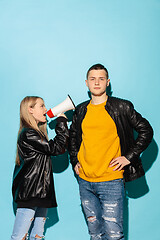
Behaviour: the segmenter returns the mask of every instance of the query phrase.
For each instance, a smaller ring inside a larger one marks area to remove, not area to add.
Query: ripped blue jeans
[[[91,240],[124,240],[123,227],[123,213],[124,191],[124,186],[123,179],[118,179],[110,181],[100,182],[89,182],[82,179],[78,177],[80,196],[83,210],[87,221],[89,233],[91,237]]]
[[[29,239],[31,240],[40,239],[44,239],[43,233],[44,231],[44,225],[46,220],[47,212],[47,208],[40,208],[34,207],[36,208],[17,208],[16,216],[14,225],[13,232],[11,238],[11,240],[23,240],[28,239],[28,233],[29,229],[31,230],[30,235]],[[33,221],[33,225],[32,229],[30,229],[32,223]]]

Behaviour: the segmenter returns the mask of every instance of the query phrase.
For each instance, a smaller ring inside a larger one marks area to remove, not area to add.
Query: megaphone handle
[[[75,107],[76,107],[72,99],[68,93],[68,96],[70,99],[75,109]]]

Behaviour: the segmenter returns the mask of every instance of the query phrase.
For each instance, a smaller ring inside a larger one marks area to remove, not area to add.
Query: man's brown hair
[[[87,72],[87,76],[86,74],[87,80],[88,78],[89,72],[92,70],[105,70],[107,79],[109,78],[108,70],[101,64],[96,64],[92,66],[91,66]]]

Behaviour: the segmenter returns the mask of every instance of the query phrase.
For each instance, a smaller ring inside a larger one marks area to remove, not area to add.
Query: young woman
[[[69,133],[68,135],[67,120],[64,114],[61,114],[57,119],[57,124],[55,129],[56,135],[53,140],[48,141],[46,126],[47,125],[46,118],[46,108],[42,98],[33,96],[34,97],[25,97],[20,104],[20,128],[18,134],[17,149],[16,164],[14,172],[12,191],[14,200],[17,204],[17,209],[14,227],[11,239],[14,240],[25,240],[27,236],[32,222],[34,223],[30,233],[30,240],[35,239],[43,239],[44,226],[47,213],[47,208],[56,207],[57,205],[55,195],[53,178],[51,160],[50,156],[64,153],[67,144]]]

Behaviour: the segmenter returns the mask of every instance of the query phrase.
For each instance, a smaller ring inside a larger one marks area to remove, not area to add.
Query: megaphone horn
[[[63,113],[67,111],[75,109],[75,105],[70,96],[68,94],[68,96],[63,102],[58,105],[47,111],[47,115],[51,118],[55,117],[56,116],[61,113]]]

